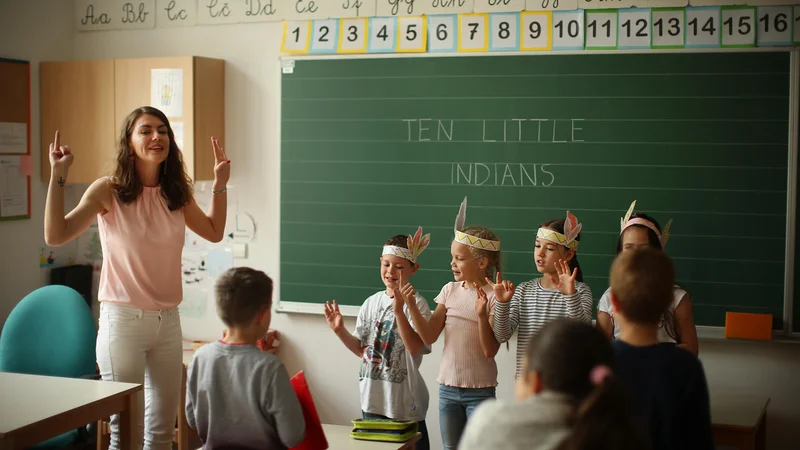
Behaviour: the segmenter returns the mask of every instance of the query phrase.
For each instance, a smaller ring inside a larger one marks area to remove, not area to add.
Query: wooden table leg
[[[134,401],[134,397],[135,393],[127,396],[127,408],[120,412],[119,417],[119,442],[121,450],[132,450],[134,446],[132,441],[133,441],[135,434],[136,421],[132,412]]]
[[[758,425],[756,429],[755,440],[755,450],[766,450],[766,434],[767,414],[765,410]]]
[[[13,436],[7,436],[4,438],[0,439],[0,450],[13,450],[14,448],[14,440]]]

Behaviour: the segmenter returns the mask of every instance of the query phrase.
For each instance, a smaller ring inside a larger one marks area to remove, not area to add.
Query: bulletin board
[[[0,221],[29,219],[31,215],[31,165],[30,142],[31,129],[30,84],[30,62],[0,58]]]

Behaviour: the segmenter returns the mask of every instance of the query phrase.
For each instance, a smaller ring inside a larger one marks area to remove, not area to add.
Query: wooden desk
[[[766,450],[766,421],[767,407],[770,401],[770,397],[731,393],[712,393],[710,397],[711,404],[712,426],[715,444],[736,447],[740,450]]]
[[[417,433],[415,437],[404,443],[394,443],[356,440],[349,436],[353,426],[346,426],[323,424],[322,426],[329,445],[329,450],[414,450],[417,442],[421,439],[421,433]]]
[[[138,384],[20,374],[1,372],[0,377],[0,449],[22,449],[91,423],[119,412],[121,421],[121,449],[130,450],[135,424],[130,411],[134,396],[143,388]]]

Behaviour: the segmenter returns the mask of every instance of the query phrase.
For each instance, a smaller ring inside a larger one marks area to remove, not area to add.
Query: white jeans
[[[182,334],[178,309],[147,311],[119,303],[101,302],[98,336],[96,346],[97,361],[103,380],[144,384],[144,389],[133,406],[132,413],[136,419],[138,431],[133,435],[133,449],[142,448],[142,439],[146,450],[171,450],[175,427],[182,374]],[[109,450],[117,450],[119,446],[119,415],[112,415],[110,423],[111,437]],[[144,403],[144,413],[141,407]]]

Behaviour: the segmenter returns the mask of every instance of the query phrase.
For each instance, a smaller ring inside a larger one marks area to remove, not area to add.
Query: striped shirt
[[[446,316],[444,330],[445,342],[437,382],[443,385],[461,388],[478,388],[493,387],[497,385],[497,367],[494,358],[487,358],[483,353],[478,330],[478,318],[475,308],[477,293],[475,289],[467,286],[465,282],[450,282],[444,286],[435,301],[446,308]],[[493,288],[488,284],[482,287],[486,293],[489,301],[489,316],[493,314],[493,308],[496,303]]]
[[[516,378],[520,378],[524,357],[529,341],[545,324],[554,319],[567,317],[591,323],[592,318],[593,300],[591,290],[587,284],[576,281],[575,286],[576,292],[571,295],[564,295],[555,289],[547,289],[541,286],[540,279],[525,282],[518,286],[509,303],[496,302],[493,329],[496,338],[500,343],[508,341],[519,326],[517,349]]]

